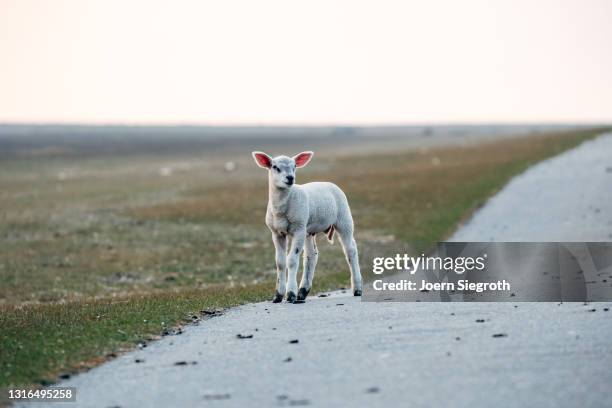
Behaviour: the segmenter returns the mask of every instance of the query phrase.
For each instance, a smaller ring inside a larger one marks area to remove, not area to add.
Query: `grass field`
[[[47,150],[36,156],[5,158],[0,162],[0,283],[0,386],[53,382],[59,374],[94,365],[118,352],[155,338],[183,323],[201,319],[203,309],[223,308],[269,298],[273,292],[274,269],[273,248],[263,220],[267,197],[265,172],[251,163],[250,150],[235,145],[221,152],[195,151],[82,155]],[[422,251],[451,234],[456,225],[513,177],[534,163],[572,147],[602,132],[582,129],[506,139],[476,145],[428,148],[376,153],[355,150],[341,155],[341,146],[316,155],[312,165],[298,173],[298,184],[320,179],[334,181],[346,191],[355,217],[362,269],[367,275],[373,254],[396,249]],[[322,291],[349,285],[349,273],[338,244],[330,246],[322,243],[314,291]],[[229,172],[225,166],[230,159],[237,168]]]

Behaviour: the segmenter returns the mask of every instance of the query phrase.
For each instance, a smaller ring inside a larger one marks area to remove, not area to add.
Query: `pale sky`
[[[358,124],[456,122],[612,121],[612,0],[526,0],[318,1],[262,0],[164,1],[142,0],[0,0],[0,122],[172,123],[233,124]]]

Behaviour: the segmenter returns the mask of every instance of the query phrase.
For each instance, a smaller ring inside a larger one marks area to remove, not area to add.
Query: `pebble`
[[[198,363],[195,361],[188,362],[186,361],[179,361],[174,363],[175,366],[182,366],[191,365],[195,365]]]

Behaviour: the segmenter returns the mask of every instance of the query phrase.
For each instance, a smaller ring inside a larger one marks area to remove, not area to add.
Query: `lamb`
[[[304,302],[312,286],[313,277],[318,257],[316,242],[316,234],[325,233],[332,244],[334,233],[338,233],[351,273],[351,285],[354,296],[362,296],[362,282],[358,258],[357,246],[353,235],[354,225],[348,201],[343,191],[331,182],[314,182],[301,185],[295,183],[296,168],[302,168],[309,163],[313,155],[311,151],[302,152],[293,157],[283,155],[272,158],[263,152],[255,151],[251,153],[257,165],[268,170],[269,188],[269,198],[265,221],[271,232],[276,254],[276,268],[277,272],[276,291],[272,301],[279,304],[286,293],[287,303]],[[298,292],[297,281],[297,273],[300,254],[304,252],[302,277]]]

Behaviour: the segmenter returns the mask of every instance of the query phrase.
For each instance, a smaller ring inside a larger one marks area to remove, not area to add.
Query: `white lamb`
[[[362,286],[357,247],[353,236],[354,226],[349,204],[343,191],[333,183],[325,182],[314,182],[301,185],[295,184],[295,169],[303,167],[312,159],[313,152],[303,152],[293,157],[281,156],[273,158],[262,152],[257,151],[252,153],[257,164],[269,171],[269,198],[266,217],[266,224],[271,231],[276,253],[277,283],[273,303],[281,302],[286,291],[287,303],[304,302],[311,288],[318,255],[316,244],[316,234],[325,233],[329,241],[333,243],[333,233],[337,230],[351,273],[351,287],[355,296],[362,296]],[[297,272],[300,253],[304,249],[304,269],[299,290],[297,286]]]

